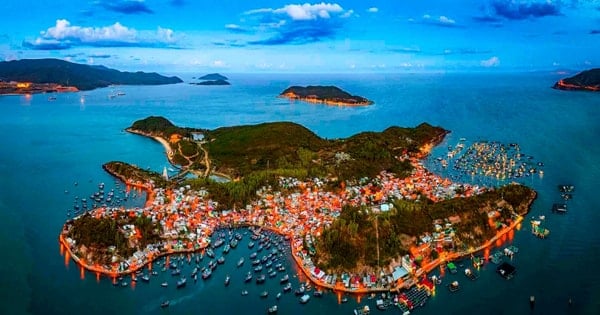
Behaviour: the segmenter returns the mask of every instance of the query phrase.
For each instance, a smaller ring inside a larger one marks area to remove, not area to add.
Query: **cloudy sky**
[[[600,66],[600,0],[419,0],[341,0],[329,2],[305,2],[262,0],[253,1],[239,0],[60,0],[46,1],[2,0],[2,18],[0,22],[0,59],[8,60],[30,58],[59,58],[81,63],[100,64],[124,70],[148,70],[174,72],[190,71],[253,72],[417,72],[440,71],[521,71],[563,69],[581,69]]]

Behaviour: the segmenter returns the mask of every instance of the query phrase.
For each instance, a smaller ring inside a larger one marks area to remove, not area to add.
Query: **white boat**
[[[310,295],[306,294],[302,295],[299,299],[300,303],[303,304],[307,304],[310,299]]]

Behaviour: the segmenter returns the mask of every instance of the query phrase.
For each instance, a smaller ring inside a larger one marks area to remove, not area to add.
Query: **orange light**
[[[65,256],[63,257],[65,257],[64,262],[66,268],[68,269],[69,266],[70,256],[69,252],[67,251]]]
[[[80,268],[80,279],[83,280],[85,279],[85,270],[82,265]]]

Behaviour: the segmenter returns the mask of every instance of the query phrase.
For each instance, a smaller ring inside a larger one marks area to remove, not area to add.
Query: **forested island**
[[[596,91],[600,91],[600,68],[597,68],[583,71],[574,76],[568,78],[562,79],[555,83],[556,84],[552,87],[556,89],[567,90]]]
[[[227,77],[222,75],[218,73],[212,73],[199,77],[198,80],[204,80],[200,82],[193,82],[189,84],[196,85],[205,85],[209,86],[214,85],[220,86],[218,85],[230,85],[230,84]]]
[[[499,237],[513,230],[522,220],[536,196],[536,192],[525,186],[513,184],[496,189],[453,183],[427,171],[420,162],[432,147],[442,141],[448,131],[425,123],[413,128],[390,127],[380,132],[364,132],[342,139],[323,139],[303,126],[289,122],[279,122],[219,128],[213,130],[179,127],[163,117],[153,116],[135,122],[126,130],[163,141],[172,162],[179,164],[182,172],[195,171],[199,178],[165,178],[157,173],[140,169],[123,162],[111,162],[104,165],[105,169],[127,183],[145,188],[152,197],[152,204],[149,208],[132,210],[113,208],[98,209],[67,222],[61,234],[61,242],[72,250],[74,255],[96,263],[87,269],[112,274],[129,273],[159,255],[205,249],[213,230],[224,225],[255,225],[292,237],[294,257],[304,270],[307,264],[314,264],[330,272],[372,272],[394,266],[406,256],[426,272],[438,264],[440,256],[451,259],[469,255],[488,247]],[[211,179],[213,173],[235,179],[223,182]],[[188,234],[199,229],[203,225],[201,234]]]
[[[312,103],[322,103],[330,105],[347,106],[361,106],[374,104],[372,101],[360,96],[352,95],[335,86],[308,86],[304,87],[300,86],[291,86],[283,91],[279,96],[285,98],[292,100],[300,100]]]
[[[98,65],[93,66],[75,63],[57,59],[23,59],[19,60],[0,62],[0,80],[7,82],[18,82],[40,84],[52,84],[59,85],[63,87],[70,87],[80,90],[91,90],[97,88],[106,87],[112,85],[158,85],[179,83],[183,81],[177,77],[167,77],[156,73],[136,72],[123,72]],[[19,93],[17,89],[11,93]]]

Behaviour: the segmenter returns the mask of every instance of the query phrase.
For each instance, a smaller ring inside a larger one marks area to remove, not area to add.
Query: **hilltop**
[[[283,91],[279,96],[293,100],[300,100],[315,103],[323,103],[331,105],[351,106],[368,105],[374,104],[372,101],[360,96],[352,95],[335,86],[309,86],[305,87],[299,86],[291,86]]]
[[[228,78],[218,73],[210,73],[212,74],[207,74],[198,78],[200,80],[228,80]]]
[[[555,83],[556,84],[552,87],[556,89],[567,90],[572,90],[595,91],[600,91],[600,68],[596,68],[584,71],[583,71],[574,76],[568,78],[562,79]]]
[[[183,81],[177,77],[167,77],[156,73],[136,72],[123,72],[102,66],[94,66],[79,64],[57,59],[23,59],[12,61],[0,62],[0,79],[7,81],[12,81],[38,83],[49,83],[58,84],[62,86],[71,86],[81,90],[90,90],[111,85],[158,85],[179,83]]]

